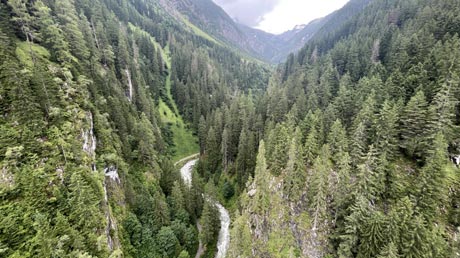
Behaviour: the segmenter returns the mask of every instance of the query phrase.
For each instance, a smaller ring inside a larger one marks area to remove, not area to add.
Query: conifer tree
[[[254,184],[256,187],[256,194],[254,198],[252,210],[261,214],[265,213],[268,209],[270,205],[270,199],[268,185],[270,179],[270,175],[268,169],[267,171],[267,166],[265,156],[265,145],[264,141],[261,141],[258,152],[255,171],[254,178]]]
[[[212,243],[214,239],[215,241],[216,235],[219,231],[220,227],[218,216],[219,212],[216,206],[209,200],[205,200],[202,215],[200,221],[201,227],[202,225],[202,230],[200,236],[200,238],[205,246],[206,245]]]
[[[457,78],[453,78],[448,81],[444,82],[440,88],[439,92],[437,92],[429,109],[429,137],[433,138],[438,132],[442,132],[448,143],[455,139],[454,133],[456,114],[456,108],[458,104],[458,99],[455,98],[455,87],[460,84],[460,77],[457,75],[453,75]]]
[[[163,257],[176,257],[179,253],[179,242],[174,233],[170,227],[162,227],[158,234],[157,235],[158,246],[160,247],[161,255]]]
[[[310,196],[312,196],[312,205],[311,207],[313,211],[313,231],[319,230],[320,231],[324,231],[325,221],[327,221],[327,211],[329,204],[329,193],[330,195],[329,180],[330,175],[332,172],[332,164],[330,158],[330,151],[328,145],[324,145],[321,149],[321,151],[319,155],[315,161],[313,166],[314,168],[313,172],[310,192]]]
[[[203,155],[205,151],[206,141],[206,139],[208,131],[207,127],[206,122],[203,116],[201,116],[199,122],[198,131],[198,135],[200,150],[200,154]]]
[[[362,163],[365,160],[365,156],[367,152],[368,147],[367,140],[366,142],[367,137],[364,124],[360,122],[354,131],[352,136],[351,137],[351,155],[352,161],[355,166]]]
[[[332,156],[334,160],[339,159],[341,154],[343,154],[348,151],[348,142],[345,129],[344,128],[340,120],[336,120],[332,126],[327,141],[330,147]]]
[[[404,109],[401,121],[402,121],[401,130],[401,139],[402,137],[401,145],[407,152],[410,156],[415,157],[421,157],[426,147],[427,128],[427,117],[428,105],[426,101],[425,96],[423,91],[418,91],[409,101]]]
[[[22,32],[26,38],[26,41],[29,43],[33,42],[35,38],[34,31],[32,25],[32,18],[27,8],[27,2],[23,0],[7,0],[8,4],[12,9],[12,10],[15,15],[16,16],[12,17],[12,21],[18,24],[21,29]]]
[[[51,13],[51,9],[46,6],[42,1],[36,1],[34,4],[34,8],[37,22],[40,26],[40,36],[43,40],[45,46],[52,50],[51,52],[53,55],[55,60],[62,63],[66,63],[69,68],[70,62],[77,62],[76,58],[69,52],[69,45],[63,34],[62,30],[53,20]]]
[[[233,224],[231,231],[231,242],[230,249],[228,254],[232,256],[232,257],[236,257],[240,255],[244,257],[250,257],[252,254],[251,249],[251,245],[252,241],[250,229],[248,225],[249,217],[245,214],[241,214],[236,220]]]
[[[208,165],[209,170],[211,173],[215,173],[220,163],[220,157],[221,159],[219,143],[217,138],[217,134],[213,127],[211,127],[208,132],[206,140],[206,154]]]
[[[434,139],[433,147],[434,151],[430,155],[424,168],[420,171],[420,175],[418,179],[418,205],[423,212],[423,215],[428,222],[431,222],[439,216],[439,211],[445,207],[447,199],[446,184],[447,177],[445,169],[447,153],[447,145],[444,136],[439,132]]]
[[[319,154],[320,148],[320,143],[319,136],[317,131],[316,128],[312,128],[312,129],[308,135],[305,142],[304,151],[305,159],[307,163],[312,164],[314,160],[317,156]]]
[[[299,200],[306,184],[307,172],[304,164],[301,146],[298,137],[300,137],[300,130],[298,127],[295,135],[292,139],[289,149],[288,160],[285,170],[285,176],[284,189],[288,195],[290,200],[295,201]]]
[[[400,257],[398,253],[398,251],[394,243],[389,243],[384,247],[377,258],[396,258]]]
[[[222,157],[222,163],[224,171],[227,171],[229,160],[228,146],[229,144],[229,134],[227,128],[225,127],[222,133],[222,145],[221,151]]]
[[[378,153],[384,155],[390,159],[395,156],[397,148],[398,140],[398,123],[399,119],[398,110],[396,104],[393,105],[387,101],[385,101],[378,116],[375,126],[376,136],[375,143]]]

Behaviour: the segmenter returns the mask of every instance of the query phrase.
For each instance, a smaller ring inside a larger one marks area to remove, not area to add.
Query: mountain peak
[[[308,25],[305,24],[302,24],[294,26],[295,27],[291,30],[295,31],[299,31],[303,29]]]

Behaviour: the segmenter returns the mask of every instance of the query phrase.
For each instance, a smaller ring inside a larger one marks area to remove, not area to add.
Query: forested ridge
[[[242,92],[263,90],[268,78],[268,69],[259,63],[243,59],[237,52],[214,42],[206,35],[199,35],[162,9],[157,1],[122,1],[52,0],[38,1],[10,0],[0,2],[0,99],[1,103],[0,140],[1,173],[0,180],[0,257],[189,257],[195,255],[200,238],[207,247],[206,257],[212,257],[219,228],[214,206],[202,198],[205,183],[196,182],[191,190],[185,187],[171,161],[198,152],[196,138],[192,132],[197,130],[200,117],[221,106]],[[210,229],[199,234],[195,223],[202,216],[201,225]],[[178,153],[180,143],[190,145],[189,153]]]
[[[214,257],[220,225],[217,208],[212,200],[220,200],[231,212],[231,241],[227,257],[412,257],[458,257],[460,250],[460,169],[454,164],[460,155],[459,129],[460,69],[460,1],[451,0],[355,0],[331,17],[308,43],[275,69],[220,41],[167,6],[163,0],[1,0],[0,5],[0,236],[0,257],[195,257],[200,241],[204,248],[204,257]],[[181,181],[178,169],[172,163],[196,152],[201,154],[189,187]]]
[[[252,134],[258,135],[263,141],[250,149],[258,148],[258,156],[255,162],[252,154],[245,164],[246,148],[238,148],[233,171],[237,177],[251,178],[239,184],[240,201],[234,220],[230,257],[459,257],[459,169],[449,160],[458,156],[460,72],[459,61],[459,1],[399,1],[377,0],[372,2],[358,14],[333,30],[322,31],[299,52],[291,56],[272,76],[266,93],[254,102],[255,117],[261,117],[263,134],[252,127],[242,131],[240,139]],[[240,169],[249,163],[248,170]]]

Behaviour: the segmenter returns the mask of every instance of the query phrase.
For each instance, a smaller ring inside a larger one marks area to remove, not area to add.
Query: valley
[[[460,121],[460,1],[453,0],[351,0],[337,11],[277,36],[238,23],[211,0],[0,0],[0,208],[0,257],[191,258],[284,257],[331,258],[455,258],[460,253],[460,171],[458,167]]]

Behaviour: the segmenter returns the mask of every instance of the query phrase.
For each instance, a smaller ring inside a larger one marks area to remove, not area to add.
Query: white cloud
[[[271,33],[281,33],[291,29],[296,25],[305,24],[317,18],[325,16],[342,7],[349,0],[212,0],[218,4],[233,18],[239,22],[249,26],[258,28]]]
[[[256,27],[265,31],[278,34],[293,28],[296,25],[305,24],[317,18],[323,17],[344,6],[349,0],[281,0],[280,4],[275,7],[274,10],[264,15],[262,20]]]
[[[279,4],[283,0],[212,0],[216,3],[222,7],[232,18],[241,23],[252,27],[257,26],[262,20],[264,15],[274,10],[275,6]]]

